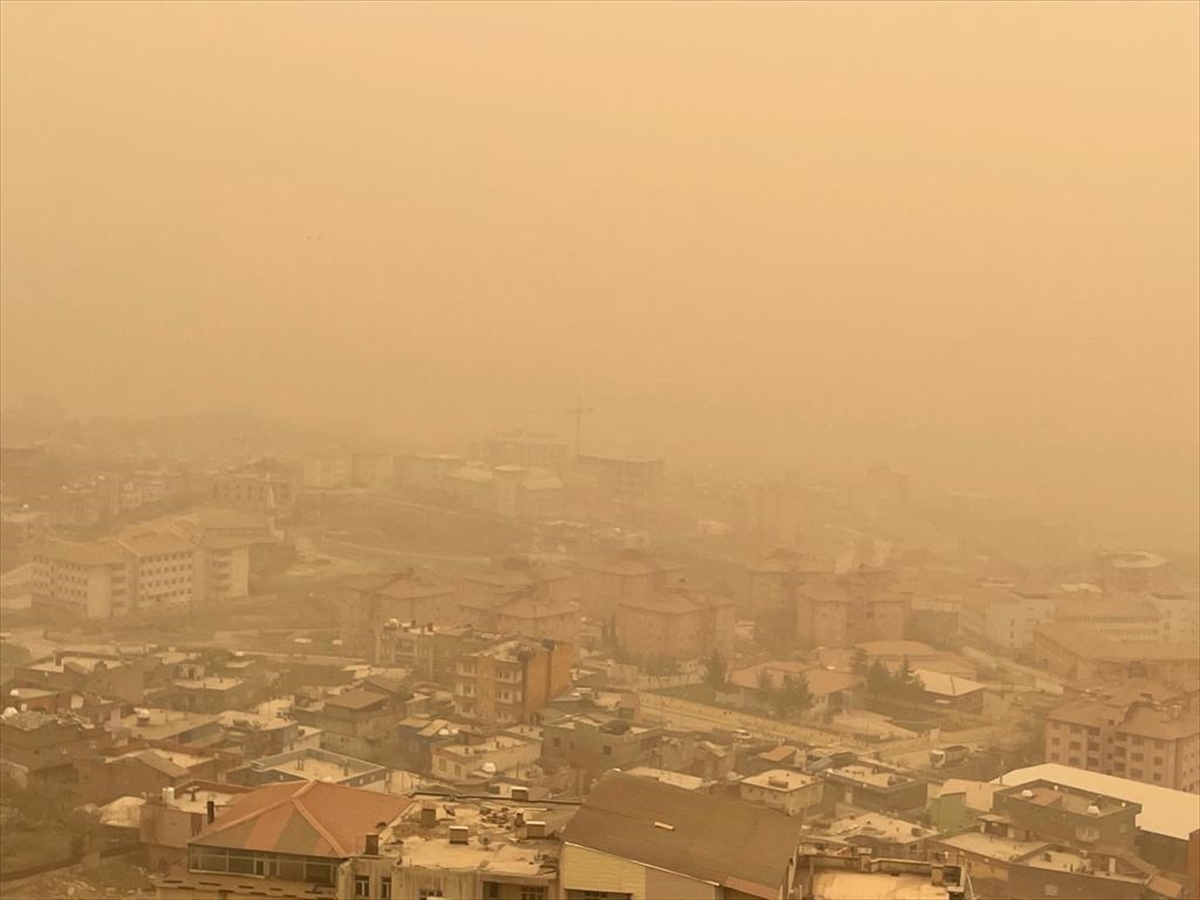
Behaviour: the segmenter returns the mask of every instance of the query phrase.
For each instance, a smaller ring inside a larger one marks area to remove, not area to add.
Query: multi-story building
[[[327,489],[340,489],[350,487],[353,479],[353,467],[351,455],[346,454],[332,454],[328,455],[304,457],[301,462],[301,483],[304,488]]]
[[[597,712],[576,714],[547,714],[542,721],[543,754],[549,758],[561,760],[584,773],[585,786],[589,780],[612,768],[626,769],[658,762],[663,733],[661,727],[633,722],[623,718],[608,716]]]
[[[478,898],[502,898],[506,900],[553,900],[563,896],[559,889],[557,859],[561,823],[575,812],[567,803],[550,805],[529,798],[530,790],[517,787],[488,801],[459,799],[452,807],[437,804],[432,798],[411,805],[400,819],[379,832],[374,853],[365,853],[348,861],[342,882],[348,892],[336,896],[376,898],[445,898],[449,900],[474,900]]]
[[[614,556],[579,564],[579,582],[581,599],[588,615],[609,616],[615,613],[620,604],[629,600],[641,600],[649,597],[675,579],[682,567],[678,564],[656,558],[642,549],[625,549]]]
[[[156,880],[157,896],[166,900],[193,900],[216,896],[239,896],[248,882],[259,887],[266,896],[300,900],[322,896],[339,899],[389,897],[391,884],[365,882],[363,889],[348,863],[360,856],[378,856],[380,823],[385,827],[396,821],[412,801],[408,798],[319,781],[301,781],[268,786],[235,797],[218,818],[214,803],[208,805],[205,828],[189,840],[187,862]]]
[[[1171,643],[1136,641],[1116,642],[1099,635],[1065,624],[1039,625],[1034,635],[1032,654],[1036,664],[1054,674],[1069,680],[1101,679],[1122,681],[1131,678],[1147,678],[1172,684],[1185,684],[1200,678],[1200,660],[1193,642]]]
[[[777,810],[789,816],[802,815],[810,810],[816,810],[821,806],[824,786],[822,781],[810,775],[786,769],[771,769],[750,777],[743,778],[739,785],[740,799]]]
[[[599,495],[607,499],[630,501],[643,501],[656,499],[663,493],[665,464],[663,460],[649,458],[580,454],[575,461],[575,470],[593,483]]]
[[[826,784],[823,797],[827,808],[833,810],[838,802],[861,809],[879,812],[902,813],[922,810],[926,807],[928,793],[926,780],[881,763],[863,761],[849,765],[826,770]]]
[[[62,717],[37,711],[11,712],[7,709],[0,717],[0,768],[20,785],[30,788],[45,784],[74,782],[77,778],[76,760],[104,751],[113,745],[110,731],[80,721],[75,717]]]
[[[136,608],[140,610],[159,610],[172,607],[187,607],[195,598],[195,587],[197,570],[201,557],[195,545],[176,534],[149,528],[123,533],[119,539],[120,545],[133,560],[132,580],[135,590]]]
[[[355,689],[331,696],[310,707],[293,707],[293,715],[301,724],[322,730],[321,745],[323,749],[367,760],[375,760],[398,747],[397,725],[404,716],[404,710],[397,710],[390,699],[385,695],[361,689]]]
[[[229,473],[212,476],[208,494],[214,505],[282,514],[290,510],[294,504],[298,492],[296,482],[291,478],[278,475],[254,473]]]
[[[458,714],[480,721],[513,724],[529,721],[552,698],[570,687],[576,648],[570,644],[519,638],[506,640],[459,658],[455,663],[454,702]]]
[[[0,552],[6,559],[25,560],[28,550],[45,539],[50,527],[50,518],[47,513],[24,510],[15,512],[6,512],[0,516]]]
[[[986,585],[971,591],[964,597],[961,610],[960,625],[965,633],[981,638],[993,646],[1015,651],[1028,650],[1032,645],[1035,628],[1053,620],[1058,601],[1049,590],[1034,588],[1014,588],[1010,584]]]
[[[571,572],[524,557],[509,557],[483,571],[462,576],[463,594],[459,603],[460,621],[488,633],[511,634],[532,638],[546,638],[578,644],[580,611],[577,601],[578,593]]]
[[[88,529],[101,523],[121,510],[121,493],[119,481],[107,476],[99,476],[89,483],[78,483],[61,486],[52,496],[52,519],[55,525],[70,529]]]
[[[374,660],[378,652],[377,642],[383,627],[391,621],[421,625],[437,624],[456,625],[460,617],[458,606],[459,586],[425,571],[410,568],[400,572],[363,576],[350,579],[341,586],[341,603],[339,607],[340,635],[348,652]]]
[[[1160,615],[1161,631],[1160,640],[1165,643],[1195,643],[1200,641],[1200,595],[1173,587],[1167,587],[1152,591],[1148,598]]]
[[[797,551],[777,549],[749,568],[748,612],[755,617],[779,615],[795,624],[800,593],[808,583],[822,580],[833,574],[833,565],[827,561],[807,556]]]
[[[912,601],[911,594],[896,588],[892,570],[861,567],[828,581],[808,584],[798,595],[796,636],[806,646],[847,647],[866,641],[898,639],[904,636]]]
[[[1139,641],[1157,641],[1163,632],[1162,616],[1154,603],[1147,599],[1136,600],[1131,598],[1113,599],[1088,598],[1084,599],[1071,597],[1057,600],[1053,622],[1064,624],[1096,634],[1116,642]]]
[[[467,742],[454,740],[431,747],[431,766],[434,777],[452,782],[476,782],[507,774],[520,779],[542,755],[541,741],[531,734],[506,732],[483,739]]]
[[[732,658],[736,619],[734,600],[716,594],[678,586],[638,599],[628,599],[619,604],[616,617],[616,638],[619,649],[633,659],[644,660],[660,659],[689,660],[707,658],[715,653],[728,660]]]
[[[511,431],[498,433],[485,441],[482,448],[482,459],[492,466],[517,466],[527,468],[540,468],[559,473],[566,467],[569,459],[569,446],[553,435],[516,429]]]
[[[440,626],[419,622],[415,623],[390,620],[377,632],[372,660],[381,665],[402,667],[411,670],[415,679],[430,682],[449,688],[453,687],[454,662],[457,657],[483,643],[469,626]]]
[[[1131,699],[1118,689],[1107,696],[1071,701],[1046,714],[1045,754],[1048,761],[1200,794],[1200,711],[1181,702],[1162,704],[1143,698]]]
[[[1085,845],[1134,851],[1138,831],[1137,820],[1142,811],[1141,805],[1043,780],[995,789],[993,796],[992,813],[1007,817],[1016,827],[1028,830],[1040,837]]]
[[[32,551],[32,604],[81,618],[99,619],[126,616],[137,605],[134,565],[130,556],[115,540],[80,543],[52,540],[36,546]]]

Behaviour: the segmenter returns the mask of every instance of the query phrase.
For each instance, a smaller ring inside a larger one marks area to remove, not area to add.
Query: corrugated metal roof
[[[611,772],[602,777],[564,832],[563,841],[706,881],[730,886],[760,897],[776,898],[787,873],[788,863],[799,842],[799,822],[780,813],[738,801],[706,795],[623,773]]]

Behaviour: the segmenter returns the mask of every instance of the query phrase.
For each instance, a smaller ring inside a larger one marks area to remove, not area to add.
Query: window
[[[499,900],[500,894],[500,886],[498,883],[490,882],[484,882],[484,894],[485,900]]]
[[[603,755],[608,756],[612,756],[612,747],[609,745],[604,745],[602,748]]]
[[[420,888],[418,894],[419,900],[427,900],[427,898],[442,898],[444,896],[439,888]]]
[[[354,875],[354,891],[353,896],[356,898],[370,898],[370,879],[368,875]]]
[[[1060,739],[1057,737],[1052,737],[1049,743],[1053,746],[1060,746]]]
[[[1158,783],[1162,783],[1162,775],[1159,773],[1153,773],[1153,781]]]
[[[1044,897],[1058,897],[1058,888],[1056,885],[1048,883],[1044,885]]]
[[[1154,757],[1153,761],[1156,766],[1163,766],[1163,757]]]
[[[1130,777],[1134,779],[1139,779],[1143,778],[1143,771],[1140,769],[1130,769]]]
[[[530,886],[522,885],[520,889],[520,900],[545,900],[546,890],[543,886]]]

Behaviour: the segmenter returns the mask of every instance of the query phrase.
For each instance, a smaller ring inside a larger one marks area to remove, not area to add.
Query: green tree
[[[858,648],[853,655],[852,670],[855,674],[865,678],[869,670],[870,666],[869,657],[865,650]]]
[[[814,702],[807,679],[803,674],[794,676],[789,674],[785,676],[782,687],[780,704],[784,714],[790,713],[801,714],[810,708]]]
[[[866,684],[868,693],[875,697],[880,697],[889,691],[892,679],[887,669],[880,660],[876,659],[869,668],[866,674]]]
[[[912,700],[918,699],[923,691],[924,686],[919,676],[912,670],[908,658],[904,657],[901,666],[891,678],[894,693],[901,698]]]

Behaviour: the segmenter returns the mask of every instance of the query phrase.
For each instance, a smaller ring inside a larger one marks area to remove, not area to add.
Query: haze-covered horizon
[[[10,406],[31,392],[54,394],[75,414],[137,416],[243,407],[306,423],[356,419],[395,439],[458,442],[504,427],[529,426],[573,436],[572,405],[585,398],[585,447],[821,471],[855,471],[880,460],[945,486],[974,487],[1085,514],[1108,527],[1195,543],[1200,512],[1200,6],[1179,3],[857,4],[40,4],[9,1],[0,6],[0,401]]]

